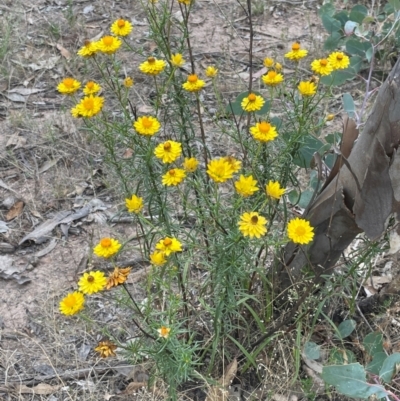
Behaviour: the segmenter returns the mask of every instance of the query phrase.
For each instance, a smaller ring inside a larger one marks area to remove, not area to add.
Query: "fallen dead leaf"
[[[10,209],[7,213],[5,217],[7,221],[9,221],[17,217],[22,213],[24,205],[24,202],[22,201],[17,201]]]
[[[61,385],[58,385],[54,386],[44,383],[39,383],[37,386],[33,387],[28,387],[25,385],[18,385],[16,386],[16,390],[21,394],[28,394],[47,395],[52,394],[61,388]]]
[[[28,88],[21,86],[8,90],[8,93],[16,93],[25,96],[29,96],[29,95],[45,91],[45,89],[33,88]]]
[[[219,385],[213,386],[210,389],[207,396],[206,401],[228,401],[228,391],[227,389],[236,375],[238,366],[236,357],[227,367],[225,371],[223,376],[218,380]]]
[[[26,138],[25,138],[21,136],[20,137],[18,133],[16,133],[12,135],[11,136],[8,140],[6,146],[6,148],[13,147],[16,149],[20,148],[25,146],[27,141]]]
[[[134,394],[134,392],[141,388],[146,386],[148,384],[145,382],[131,382],[121,394],[126,394],[126,395],[130,394]]]
[[[124,152],[122,156],[123,159],[127,159],[131,158],[133,154],[133,150],[131,148],[127,148]]]
[[[62,56],[68,60],[71,58],[71,53],[65,48],[60,44],[57,43],[56,46],[57,48],[60,52]]]

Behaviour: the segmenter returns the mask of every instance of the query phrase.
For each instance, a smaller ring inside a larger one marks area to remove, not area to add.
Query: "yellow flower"
[[[279,200],[283,194],[284,194],[286,189],[285,188],[281,188],[280,183],[277,181],[272,181],[270,180],[266,186],[266,191],[267,195],[271,197]]]
[[[186,172],[193,172],[197,169],[199,162],[196,158],[192,157],[190,158],[185,158],[183,165],[183,169],[184,168]]]
[[[72,94],[76,92],[80,87],[81,83],[73,78],[67,77],[69,78],[65,78],[58,84],[57,89],[60,93],[65,94]]]
[[[90,95],[95,94],[101,90],[101,86],[98,84],[92,81],[88,81],[83,90],[84,94],[86,95]]]
[[[121,268],[115,267],[113,272],[109,274],[109,275],[107,279],[106,289],[108,290],[112,288],[121,284],[125,283],[131,270],[131,268],[130,267],[126,268]]]
[[[153,57],[149,57],[145,62],[141,63],[139,67],[140,71],[146,74],[150,75],[154,75],[154,76],[159,74],[164,70],[166,66],[166,62],[163,60],[157,60],[157,59]]]
[[[170,59],[171,64],[175,67],[181,67],[184,65],[185,61],[183,58],[182,54],[178,53],[171,55],[171,61]]]
[[[157,330],[159,334],[159,337],[166,338],[170,337],[169,336],[169,334],[171,330],[170,328],[163,326],[161,326],[161,328]],[[183,2],[183,1],[178,0],[178,1]]]
[[[307,50],[303,49],[301,49],[300,43],[297,42],[292,44],[292,50],[283,56],[291,60],[297,61],[307,56],[308,52]]]
[[[180,241],[173,237],[166,237],[158,242],[156,245],[156,249],[162,252],[167,256],[168,256],[172,253],[178,252],[182,252],[182,246]]]
[[[277,71],[271,70],[267,72],[269,73],[262,76],[262,80],[264,83],[265,84],[269,86],[276,86],[280,84],[283,80],[283,78],[282,74],[275,72]]]
[[[241,217],[240,221],[238,223],[239,229],[244,236],[248,236],[251,238],[255,237],[259,238],[267,233],[267,227],[266,229],[267,220],[262,216],[261,216],[256,212],[251,212],[247,213],[244,213]]]
[[[106,358],[112,356],[116,356],[115,351],[117,348],[117,346],[107,339],[106,341],[102,341],[98,343],[98,345],[95,349],[95,351],[99,353],[101,358]]]
[[[342,52],[333,52],[328,56],[328,60],[334,70],[347,68],[350,64],[350,60],[349,57]]]
[[[232,156],[227,156],[222,158],[225,161],[229,163],[233,172],[234,173],[238,172],[241,168],[241,161],[240,161],[236,159]]]
[[[131,23],[130,22],[123,19],[118,19],[113,23],[111,27],[111,31],[114,35],[124,37],[128,35],[132,30],[133,28]]]
[[[316,92],[317,88],[315,84],[313,82],[307,81],[301,81],[299,85],[298,84],[298,89],[302,96],[313,96]]]
[[[133,86],[134,82],[132,78],[128,76],[124,79],[123,83],[126,88],[131,88],[129,87]]]
[[[282,70],[282,68],[283,68],[281,64],[277,62],[276,64],[275,62],[275,67],[274,67],[277,72],[278,70],[278,72]]]
[[[244,175],[240,175],[240,176],[239,180],[235,182],[235,188],[238,193],[244,197],[247,197],[253,195],[253,193],[259,190],[257,186],[257,180],[253,179],[252,175],[245,177]]]
[[[248,96],[244,97],[244,98],[241,103],[241,107],[242,107],[244,111],[250,112],[259,111],[263,106],[265,102],[265,100],[260,96],[253,93],[250,93]]]
[[[255,139],[261,142],[266,142],[274,140],[278,135],[276,128],[269,123],[265,121],[261,121],[254,126],[250,127],[250,132],[254,138]]]
[[[83,57],[90,57],[94,55],[98,50],[96,43],[88,40],[86,40],[83,47],[77,52],[77,54]]]
[[[181,155],[182,151],[182,147],[180,143],[170,140],[160,144],[155,148],[154,153],[157,158],[162,159],[163,163],[171,163],[175,161]]]
[[[186,5],[190,5],[192,0],[178,0],[178,2]]]
[[[205,75],[208,77],[212,78],[216,76],[217,75],[219,70],[213,66],[208,66],[205,71]]]
[[[272,58],[268,58],[268,57],[263,60],[263,65],[267,68],[272,68],[274,65],[274,60]]]
[[[143,208],[143,198],[139,197],[135,195],[131,195],[133,196],[130,199],[128,198],[125,199],[125,203],[126,207],[130,213],[134,213],[138,214]]]
[[[94,249],[94,254],[99,257],[107,258],[111,257],[117,253],[121,247],[122,246],[119,242],[119,241],[112,238],[102,238],[99,243]]]
[[[186,176],[186,174],[185,170],[177,168],[169,170],[166,174],[165,173],[162,177],[162,184],[168,186],[174,186],[179,184],[183,181]]]
[[[106,286],[107,280],[103,272],[99,271],[90,271],[92,272],[84,273],[78,282],[78,286],[80,291],[85,294],[91,294],[96,293],[103,290]]]
[[[135,121],[133,125],[135,129],[138,133],[142,135],[151,136],[158,132],[161,126],[160,122],[156,118],[149,116],[142,116],[144,117],[140,117]]]
[[[313,239],[314,235],[313,228],[308,221],[300,218],[296,218],[289,221],[287,228],[288,236],[294,243],[302,244],[306,244],[310,243]]]
[[[77,107],[73,109],[72,115],[73,113],[73,116],[75,111],[78,116],[86,117],[90,118],[98,114],[102,109],[104,102],[104,98],[91,95],[89,96],[85,97],[75,106]]]
[[[199,79],[198,78],[196,74],[192,74],[188,76],[187,80],[182,86],[184,89],[190,92],[195,92],[199,91],[205,86],[205,82],[203,80]]]
[[[322,76],[329,75],[333,71],[333,67],[332,66],[327,59],[316,59],[318,60],[314,60],[311,64],[311,69],[316,73],[321,75]]]
[[[233,177],[234,172],[230,163],[223,158],[218,158],[220,159],[215,159],[210,161],[207,166],[207,173],[211,179],[218,183],[222,183]]]
[[[335,114],[328,114],[326,118],[326,121],[331,121],[335,118]]]
[[[71,113],[74,118],[78,118],[81,117],[80,112],[78,106],[78,105],[76,106],[71,109]]]
[[[121,40],[119,38],[111,36],[105,36],[99,40],[96,44],[98,50],[104,53],[109,55],[114,53],[119,49],[122,44]]]
[[[151,255],[150,253],[150,258],[151,264],[155,265],[156,266],[160,266],[164,265],[167,261],[165,253],[161,251],[154,251]]]
[[[70,293],[65,297],[62,299],[59,305],[59,309],[62,314],[67,315],[73,315],[77,313],[84,308],[84,295],[80,292],[75,291],[77,292]]]

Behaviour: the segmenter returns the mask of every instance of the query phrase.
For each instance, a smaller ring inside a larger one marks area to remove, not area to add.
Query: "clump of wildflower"
[[[120,48],[122,44],[121,40],[117,37],[111,36],[104,36],[97,42],[96,43],[97,49],[101,52],[109,55],[113,54]]]
[[[69,77],[65,78],[58,84],[57,89],[60,93],[69,95],[74,93],[80,88],[81,84],[81,83],[73,78]]]
[[[170,337],[169,336],[169,334],[171,330],[170,328],[164,326],[160,326],[162,327],[157,330],[159,334],[159,337],[166,338]]]
[[[117,346],[109,340],[105,340],[98,343],[98,345],[95,349],[95,351],[99,353],[101,358],[106,358],[112,356],[116,356],[115,351],[117,348]]]
[[[233,172],[234,173],[238,172],[241,168],[241,161],[240,161],[236,159],[232,156],[225,156],[227,157],[223,157],[222,159],[229,163]]]
[[[182,245],[180,241],[173,237],[166,237],[158,242],[156,245],[156,249],[162,252],[168,257],[171,253],[180,252],[182,251]]]
[[[350,64],[350,60],[348,56],[342,52],[333,52],[328,56],[328,60],[334,70],[343,69],[347,68]]]
[[[156,266],[160,266],[164,265],[167,261],[165,253],[161,251],[157,251],[157,250],[150,254],[150,263]]]
[[[311,96],[315,95],[317,88],[314,82],[306,81],[301,81],[299,85],[298,84],[298,89],[302,96]]]
[[[262,80],[264,83],[265,84],[269,86],[276,86],[280,84],[284,80],[283,75],[273,70],[269,70],[268,73],[262,76]]]
[[[215,159],[210,161],[207,166],[207,173],[211,179],[218,183],[222,183],[233,177],[234,171],[231,164],[223,158],[218,158],[220,159]]]
[[[123,84],[126,88],[129,88],[133,86],[134,82],[134,80],[130,77],[129,76],[124,79]]]
[[[157,118],[150,116],[143,116],[141,117],[140,117],[135,121],[133,125],[135,129],[138,133],[142,135],[151,136],[158,132],[161,126],[161,125]]]
[[[131,198],[126,198],[125,200],[125,204],[128,211],[128,212],[138,214],[143,208],[143,198],[139,197],[133,194]]]
[[[123,37],[127,36],[131,32],[133,28],[131,23],[129,21],[122,19],[117,19],[111,26],[111,31],[114,35]]]
[[[182,86],[184,89],[190,92],[197,92],[201,90],[205,85],[205,84],[204,80],[199,79],[197,75],[196,74],[192,74],[188,76],[187,80]]]
[[[93,251],[96,256],[105,258],[109,258],[113,256],[118,252],[122,245],[119,242],[119,241],[112,238],[104,238],[100,240],[99,244],[95,247]]]
[[[185,61],[183,58],[182,54],[178,53],[172,55],[170,60],[171,64],[175,67],[181,67],[184,65]]]
[[[289,239],[295,243],[302,244],[306,244],[310,243],[313,239],[314,235],[313,228],[307,220],[299,218],[296,218],[289,221],[287,228],[288,235]]]
[[[252,239],[254,237],[259,238],[267,233],[267,227],[266,229],[267,220],[256,212],[250,212],[248,213],[244,213],[241,217],[238,223],[239,229],[244,236],[248,236]]]
[[[77,313],[84,308],[84,295],[80,292],[75,291],[75,292],[70,293],[60,301],[59,308],[60,312],[65,315],[73,315]]]
[[[333,71],[333,67],[327,59],[316,59],[318,60],[314,60],[311,64],[311,68],[314,72],[323,76],[329,75]]]
[[[261,142],[268,142],[274,140],[278,135],[278,134],[275,127],[269,123],[265,121],[261,121],[254,126],[250,127],[250,132],[254,138],[255,139]]]
[[[186,176],[186,171],[182,169],[176,168],[175,169],[171,169],[165,173],[162,177],[162,184],[168,186],[174,186],[178,185],[183,181]]]
[[[101,90],[101,86],[95,82],[91,81],[88,81],[83,90],[84,94],[87,95],[93,95],[97,93]]]
[[[102,110],[105,98],[91,95],[83,98],[71,111],[72,115],[75,117],[85,117],[90,118],[98,114]]]
[[[154,76],[159,74],[164,70],[166,66],[166,62],[163,60],[159,60],[153,57],[149,57],[146,61],[140,64],[139,69],[142,72],[149,75],[153,75]]]
[[[297,61],[307,56],[308,52],[307,50],[301,48],[300,43],[296,42],[292,44],[292,50],[284,55],[284,57],[294,61]]]
[[[107,277],[106,289],[108,290],[121,284],[125,283],[131,270],[131,268],[130,267],[126,268],[121,268],[115,267],[113,272],[109,274],[108,279]]]
[[[285,188],[281,188],[280,184],[278,181],[274,181],[270,180],[266,186],[266,194],[271,197],[279,200],[285,192],[286,189]]]
[[[257,191],[260,189],[257,186],[257,182],[253,177],[252,175],[248,176],[240,175],[239,180],[235,182],[235,188],[238,193],[244,197],[248,197],[252,195]]]
[[[265,100],[260,96],[253,93],[250,93],[248,96],[244,97],[244,98],[241,103],[241,106],[244,111],[249,112],[253,112],[261,110],[265,102]]]
[[[155,156],[163,161],[163,163],[170,163],[174,162],[177,158],[179,158],[182,152],[182,144],[174,141],[170,140],[160,144],[155,148],[154,152]]]
[[[205,71],[205,75],[208,77],[212,78],[216,76],[217,75],[219,70],[213,66],[208,66]]]
[[[196,158],[192,157],[190,158],[185,158],[183,165],[184,170],[187,172],[194,172],[196,171],[199,164],[199,162]]]
[[[267,68],[272,68],[274,65],[274,60],[271,58],[266,57],[263,61],[263,65]]]
[[[103,290],[106,286],[107,280],[103,272],[99,271],[90,271],[92,272],[87,272],[83,274],[78,283],[79,290],[85,294],[91,294],[96,293]]]
[[[76,53],[80,56],[85,57],[90,57],[94,55],[98,50],[96,43],[88,40],[86,40],[83,47],[79,49],[80,50]]]

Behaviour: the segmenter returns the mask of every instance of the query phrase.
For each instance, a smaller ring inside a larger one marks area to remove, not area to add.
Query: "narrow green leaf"
[[[400,353],[395,353],[386,358],[379,373],[379,375],[382,380],[386,382],[390,382],[395,372],[397,363],[398,364],[400,364]]]
[[[382,333],[378,332],[374,332],[367,335],[366,335],[363,341],[363,344],[365,348],[367,353],[371,356],[373,356],[377,353],[381,353],[384,352],[383,345],[383,337]]]
[[[365,368],[367,372],[377,375],[379,375],[380,372],[382,368],[384,362],[388,357],[385,352],[379,352],[374,354],[374,356],[372,360]]]
[[[356,327],[356,323],[354,320],[350,319],[348,320],[346,320],[341,323],[340,324],[337,329],[340,336],[339,338],[343,339],[347,337],[353,332]]]

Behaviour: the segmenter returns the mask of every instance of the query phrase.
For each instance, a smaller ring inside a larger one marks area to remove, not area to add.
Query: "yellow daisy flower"
[[[117,37],[109,36],[105,36],[96,43],[97,49],[103,53],[108,54],[110,55],[114,53],[119,49],[122,44],[121,40]]]
[[[156,266],[160,266],[164,265],[167,261],[165,253],[161,251],[155,251],[151,254],[150,255],[150,263]]]
[[[109,274],[108,279],[107,277],[106,289],[108,290],[121,284],[125,283],[132,268],[131,267],[125,268],[121,268],[115,267],[113,272]]]
[[[256,212],[251,212],[247,213],[244,213],[241,217],[240,221],[238,223],[239,229],[244,236],[248,236],[251,238],[255,237],[259,238],[267,233],[267,227],[266,229],[267,220]]]
[[[80,87],[81,83],[73,78],[69,77],[65,78],[58,84],[57,89],[60,93],[65,94],[72,94],[76,92]]]
[[[178,53],[172,55],[170,60],[171,64],[175,67],[181,67],[184,65],[185,61],[183,58],[182,54]]]
[[[289,221],[287,228],[288,236],[294,243],[302,244],[306,244],[310,243],[313,239],[314,235],[313,228],[307,220],[299,218],[296,218]]]
[[[78,105],[76,106],[71,109],[71,113],[74,118],[78,118],[81,117],[80,112],[78,106]]]
[[[88,81],[83,90],[84,94],[87,95],[92,95],[97,93],[101,90],[101,86],[98,84],[92,81]]]
[[[166,237],[158,242],[156,245],[156,249],[162,252],[167,256],[168,256],[172,253],[178,252],[182,252],[182,245],[180,241],[173,237]]]
[[[77,313],[84,308],[84,295],[80,292],[75,291],[77,292],[70,293],[60,301],[59,308],[60,312],[65,315],[73,315]]]
[[[196,74],[192,74],[188,76],[187,80],[182,86],[184,89],[190,92],[195,92],[199,91],[205,86],[205,82],[203,80],[199,79],[197,75]]]
[[[303,49],[301,49],[300,43],[297,42],[292,44],[292,50],[283,56],[291,60],[297,61],[307,56],[308,52],[307,50]]]
[[[190,158],[185,158],[183,165],[183,169],[184,168],[186,172],[195,172],[198,166],[199,162],[196,158],[192,157]]]
[[[278,135],[276,128],[269,123],[265,121],[261,121],[254,126],[250,127],[250,132],[254,138],[255,139],[261,142],[266,142],[274,140]]]
[[[220,159],[215,159],[210,161],[207,166],[207,173],[211,179],[218,183],[222,183],[233,177],[234,172],[230,163],[223,158],[218,158]]]
[[[165,338],[165,339],[169,337],[169,334],[171,330],[170,328],[163,326],[161,326],[161,328],[157,330],[159,334],[159,337]]]
[[[154,153],[157,158],[162,159],[163,164],[164,163],[170,163],[174,162],[177,158],[179,158],[182,152],[182,144],[174,141],[170,140],[160,144],[155,148]]]
[[[153,75],[154,76],[159,74],[164,70],[166,66],[166,62],[163,60],[157,60],[157,59],[153,57],[149,57],[146,61],[140,64],[139,69],[142,72],[149,75]]]
[[[95,349],[95,351],[99,353],[101,358],[106,358],[112,356],[116,356],[115,351],[117,348],[117,346],[107,339],[106,341],[102,341],[98,343],[98,345]]]
[[[178,185],[183,181],[186,176],[186,174],[185,170],[177,168],[167,171],[167,173],[162,176],[162,184],[168,186],[173,186]]]
[[[205,71],[205,75],[208,77],[212,78],[216,76],[217,75],[219,70],[213,66],[208,66]]]
[[[125,199],[125,203],[126,207],[128,210],[128,212],[138,214],[143,208],[143,198],[139,197],[135,195],[131,195],[133,196],[130,199],[128,198]]]
[[[278,72],[282,70],[282,68],[283,68],[281,64],[277,62],[276,64],[275,62],[275,67],[274,67],[277,72],[278,70]]]
[[[328,60],[334,70],[347,68],[350,64],[350,60],[349,57],[342,52],[333,52],[328,56]]]
[[[272,68],[274,65],[274,60],[272,58],[268,58],[268,57],[263,60],[263,65],[267,68]]]
[[[285,188],[281,188],[280,184],[278,181],[274,181],[270,180],[266,186],[266,191],[267,195],[271,197],[279,200],[285,192],[286,189]]]
[[[245,177],[244,175],[240,175],[239,180],[235,182],[235,188],[238,193],[244,197],[247,197],[253,195],[253,193],[259,190],[257,186],[257,180],[253,179],[252,175]]]
[[[106,286],[107,280],[103,272],[99,271],[92,271],[83,274],[78,283],[79,291],[85,294],[91,294],[96,293],[103,290]]]
[[[76,107],[75,111],[77,112],[79,117],[80,116],[90,118],[96,115],[102,110],[104,102],[104,98],[91,95],[90,96],[84,97],[80,102]]]
[[[77,52],[78,55],[84,57],[90,57],[94,55],[98,50],[96,43],[88,40],[86,40],[83,47]]]
[[[277,71],[271,70],[267,72],[269,73],[262,76],[262,80],[264,83],[265,84],[269,86],[276,86],[283,82],[283,78],[282,74],[275,72]]]
[[[332,66],[327,59],[316,59],[318,60],[314,60],[311,64],[311,69],[316,73],[321,75],[322,76],[329,75],[333,71],[333,67]]]
[[[316,85],[312,82],[308,81],[301,81],[299,85],[298,84],[298,89],[302,96],[311,96],[315,95],[317,89]]]
[[[178,0],[178,2],[186,5],[190,5],[192,0]]]
[[[119,242],[119,241],[112,238],[104,238],[102,239],[101,239],[98,245],[93,250],[95,255],[99,257],[108,258],[113,256],[118,252],[122,245]]]
[[[244,97],[244,98],[241,103],[241,106],[245,112],[253,112],[261,110],[265,102],[265,100],[260,96],[253,93],[250,93],[248,96]]]
[[[128,35],[132,30],[133,28],[131,23],[130,22],[123,19],[118,19],[113,23],[111,27],[111,31],[114,35],[124,37]]]
[[[134,80],[130,77],[129,76],[124,79],[123,84],[126,88],[130,88],[134,84]]]
[[[234,173],[238,172],[241,168],[241,161],[240,161],[236,159],[232,156],[227,156],[222,158],[225,161],[229,163],[233,172]]]
[[[161,126],[160,122],[155,117],[147,116],[142,116],[144,117],[139,117],[134,123],[133,125],[135,129],[138,133],[142,135],[151,136],[158,132]]]

